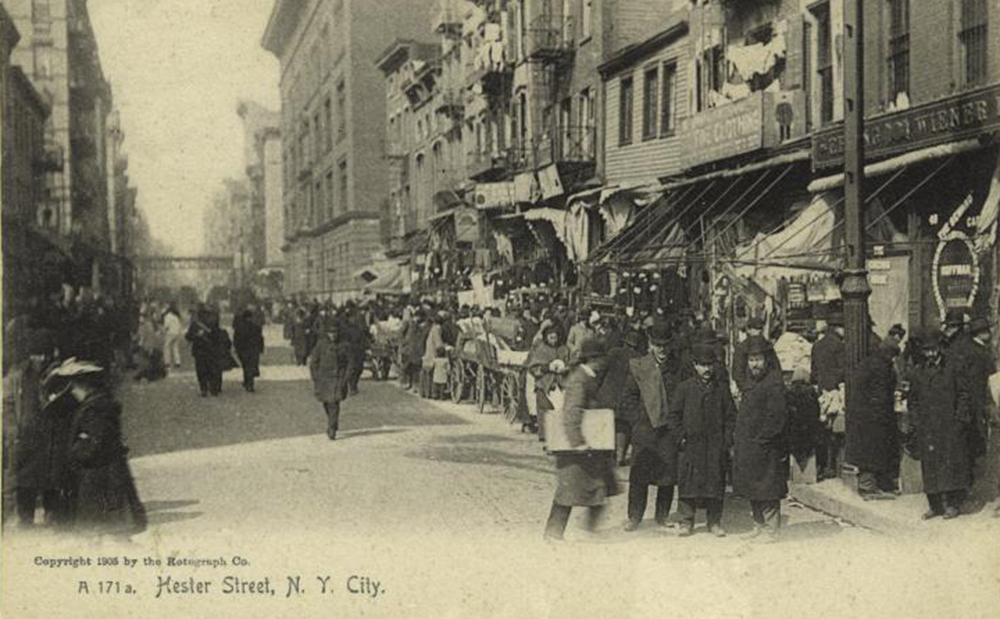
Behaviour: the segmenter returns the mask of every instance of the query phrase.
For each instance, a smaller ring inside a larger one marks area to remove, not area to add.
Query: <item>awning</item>
[[[398,265],[392,265],[390,268],[383,272],[374,280],[364,285],[364,290],[375,294],[404,294],[410,292],[410,287],[404,269]]]
[[[637,264],[677,262],[684,260],[687,250],[695,247],[709,226],[698,225],[729,218],[724,232],[777,187],[798,163],[797,161],[778,167],[770,166],[759,168],[745,174],[724,176],[713,173],[692,182],[678,183],[647,208],[639,212],[624,230],[591,254],[590,263],[613,262],[633,265]]]
[[[913,164],[951,155],[955,155],[984,147],[977,138],[953,143],[921,149],[875,163],[866,165],[864,172],[866,178],[883,175],[900,169]],[[808,186],[808,191],[815,193],[823,192],[844,185],[844,174],[840,173],[812,181]]]

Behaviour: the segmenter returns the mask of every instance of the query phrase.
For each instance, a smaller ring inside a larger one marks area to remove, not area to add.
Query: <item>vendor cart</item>
[[[500,411],[511,423],[526,416],[527,406],[524,392],[525,378],[524,362],[527,352],[511,350],[505,339],[487,327],[484,333],[471,337],[461,339],[452,356],[449,378],[449,387],[452,400],[457,403],[465,399],[473,399],[481,413],[487,412],[487,402],[491,412]]]

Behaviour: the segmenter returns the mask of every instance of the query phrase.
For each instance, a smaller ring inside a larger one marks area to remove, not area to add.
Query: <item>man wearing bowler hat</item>
[[[657,486],[655,517],[657,524],[666,526],[677,480],[677,441],[667,426],[669,403],[681,381],[681,369],[676,359],[671,358],[668,353],[672,331],[664,321],[658,321],[649,330],[649,353],[628,362],[622,394],[622,407],[632,422],[632,438],[635,454],[630,472],[628,499],[628,518],[624,527],[626,531],[635,531],[639,526],[646,510],[648,485]]]
[[[714,377],[717,367],[716,348],[706,343],[698,343],[692,347],[691,355],[696,375],[681,383],[675,392],[675,397],[668,403],[669,411],[667,427],[676,440],[680,453],[678,459],[678,489],[681,525],[680,536],[688,536],[693,533],[696,509],[703,508],[707,510],[707,523],[709,531],[719,538],[727,535],[721,525],[729,450],[731,446],[736,412],[729,388]]]

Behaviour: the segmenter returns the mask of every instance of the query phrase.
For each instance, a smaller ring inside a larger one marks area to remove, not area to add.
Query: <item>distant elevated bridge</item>
[[[197,290],[200,296],[204,299],[210,289],[215,286],[233,286],[235,279],[234,257],[230,256],[138,256],[133,260],[137,270],[140,284],[147,290],[164,287],[178,289],[184,286],[190,286]]]

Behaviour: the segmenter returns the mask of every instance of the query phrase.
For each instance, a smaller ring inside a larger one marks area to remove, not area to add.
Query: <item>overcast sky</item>
[[[198,254],[202,247],[202,211],[225,177],[243,176],[243,142],[240,118],[235,114],[238,99],[253,99],[272,109],[280,109],[278,61],[259,45],[274,0],[98,0],[88,3],[105,75],[112,85],[116,106],[120,108],[132,184],[139,188],[138,203],[148,216],[153,235],[172,245],[177,254]]]

